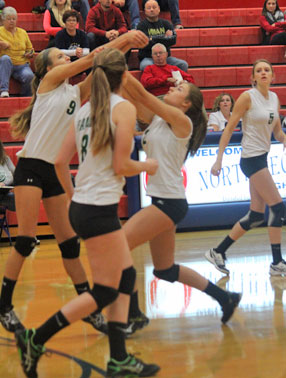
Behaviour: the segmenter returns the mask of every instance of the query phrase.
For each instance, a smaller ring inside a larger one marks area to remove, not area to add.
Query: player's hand
[[[221,163],[220,163],[216,161],[213,165],[211,169],[211,174],[215,176],[219,176],[219,175],[221,171]]]
[[[148,37],[142,32],[138,30],[133,30],[127,33],[127,34],[131,47],[136,48],[142,48],[148,45],[149,41]]]
[[[146,173],[151,176],[156,174],[158,167],[158,161],[155,159],[151,158],[147,158],[146,161],[147,168],[146,169]]]

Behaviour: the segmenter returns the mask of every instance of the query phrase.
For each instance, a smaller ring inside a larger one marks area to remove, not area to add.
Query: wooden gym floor
[[[231,272],[229,280],[204,259],[203,255],[208,248],[213,247],[228,233],[224,230],[183,233],[177,234],[177,262],[191,267],[222,287],[234,291],[243,291],[241,305],[227,326],[222,326],[220,321],[221,311],[217,303],[201,292],[177,283],[173,285],[153,278],[152,266],[147,243],[136,249],[133,254],[138,274],[141,307],[151,319],[150,325],[127,340],[128,350],[132,353],[138,353],[143,360],[158,363],[162,367],[157,377],[170,378],[286,378],[286,330],[283,292],[286,287],[286,277],[269,277],[270,250],[266,228],[259,228],[248,233],[241,240],[231,247],[227,264]],[[16,312],[27,327],[36,327],[61,307],[63,303],[75,296],[75,290],[64,272],[55,240],[42,240],[40,245],[26,262],[19,281],[16,287],[14,303]],[[39,378],[103,377],[109,351],[107,337],[98,333],[89,325],[80,321],[62,331],[47,343],[47,347],[53,350],[51,357],[43,356],[38,366]],[[0,378],[8,378],[23,377],[13,337],[0,326]],[[10,249],[7,243],[0,242],[0,278],[2,278],[6,259]],[[82,258],[88,272],[88,267],[85,250],[82,244]]]

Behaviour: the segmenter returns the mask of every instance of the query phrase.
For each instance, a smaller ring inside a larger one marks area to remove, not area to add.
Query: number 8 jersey
[[[24,145],[21,151],[17,153],[17,157],[40,159],[52,164],[54,164],[56,157],[76,112],[80,106],[80,90],[77,85],[73,86],[65,82],[55,89],[43,94],[37,94],[37,98],[33,107],[31,120],[30,129],[26,136]]]
[[[123,192],[123,187],[126,179],[122,176],[115,175],[113,168],[113,152],[110,145],[95,155],[93,155],[90,144],[91,131],[90,122],[90,101],[81,107],[75,118],[74,124],[75,128],[76,142],[80,165],[78,173],[76,177],[76,188],[72,200],[77,203],[95,205],[110,205],[118,203]],[[115,94],[111,94],[110,101],[110,122],[112,135],[114,135],[116,125],[112,121],[112,110],[117,104],[125,100],[121,97]]]

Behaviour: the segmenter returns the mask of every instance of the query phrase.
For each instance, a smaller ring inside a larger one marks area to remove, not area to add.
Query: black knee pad
[[[246,231],[259,226],[264,223],[264,213],[257,212],[252,210],[251,210],[242,218],[241,218],[239,222],[242,228]]]
[[[136,275],[136,271],[134,267],[132,266],[128,268],[123,270],[119,287],[118,291],[121,293],[131,295],[133,291],[135,285]]]
[[[36,245],[36,240],[34,237],[24,236],[17,236],[16,239],[15,248],[18,253],[24,257],[28,257],[31,253]]]
[[[284,202],[281,202],[269,207],[269,211],[268,226],[271,227],[282,227],[284,221],[285,213],[285,207],[283,203]]]
[[[113,288],[97,284],[94,284],[93,288],[90,290],[90,294],[92,295],[98,306],[98,310],[102,311],[102,309],[110,304],[114,301],[115,301],[119,294],[117,290]]]
[[[179,267],[181,267],[177,264],[173,264],[170,268],[163,270],[153,270],[153,274],[158,278],[165,280],[172,283],[178,280],[179,276]]]
[[[59,248],[60,248],[62,254],[62,258],[67,259],[74,259],[79,257],[80,253],[80,240],[78,236],[76,236],[71,238],[70,238],[59,244]]]

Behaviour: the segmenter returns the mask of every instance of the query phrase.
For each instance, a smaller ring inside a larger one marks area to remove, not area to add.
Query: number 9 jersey
[[[37,98],[33,107],[31,120],[30,129],[26,136],[24,145],[22,150],[17,153],[18,158],[31,158],[40,159],[52,164],[54,164],[56,157],[77,110],[80,108],[80,90],[77,85],[73,86],[65,82],[53,90],[41,94],[37,93]]]

